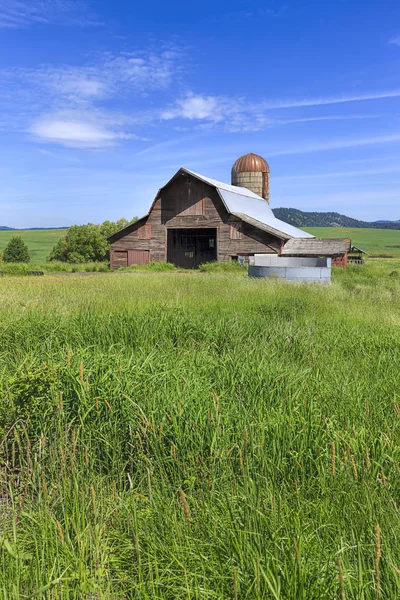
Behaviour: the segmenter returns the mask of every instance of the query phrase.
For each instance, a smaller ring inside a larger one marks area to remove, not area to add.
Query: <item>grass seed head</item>
[[[184,514],[186,520],[189,525],[191,521],[191,519],[190,512],[185,493],[181,488],[180,490],[180,496]]]

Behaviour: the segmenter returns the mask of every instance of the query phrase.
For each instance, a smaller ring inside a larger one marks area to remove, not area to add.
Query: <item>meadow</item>
[[[0,230],[0,252],[2,252],[11,238],[15,236],[20,236],[28,247],[30,254],[32,263],[39,264],[45,262],[51,251],[61,237],[66,234],[66,229],[53,229],[49,230]]]
[[[356,246],[360,247],[372,256],[393,257],[400,256],[400,231],[380,229],[362,229],[328,228],[324,227],[322,228],[303,228],[307,231],[320,238],[341,237],[350,237]],[[31,256],[31,268],[35,267],[47,271],[51,270],[51,264],[46,266],[46,260],[59,238],[65,235],[66,230],[29,230],[7,231],[0,230],[0,252],[3,251],[10,238],[15,235],[21,236],[27,245]],[[84,270],[84,268],[75,266],[76,270]],[[61,270],[61,265],[53,270]],[[64,266],[65,270],[69,267]]]
[[[319,238],[350,238],[353,244],[366,252],[373,257],[395,257],[400,256],[400,230],[374,229],[333,228],[325,227],[319,228],[303,228],[308,232]]]
[[[320,287],[250,279],[242,272],[107,273],[86,277],[0,278],[0,453],[0,594],[5,600],[25,598],[158,599],[392,599],[400,596],[400,376],[400,260],[385,260],[333,271],[334,284]]]

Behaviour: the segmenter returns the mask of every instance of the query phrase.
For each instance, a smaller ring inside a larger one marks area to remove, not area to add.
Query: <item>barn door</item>
[[[150,257],[150,252],[147,250],[128,250],[128,266],[133,265],[145,265],[149,263]]]
[[[112,268],[116,268],[125,267],[128,265],[128,252],[126,251],[112,251],[111,257],[112,267]]]

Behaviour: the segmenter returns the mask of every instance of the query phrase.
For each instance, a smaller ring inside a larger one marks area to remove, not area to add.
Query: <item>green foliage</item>
[[[384,222],[386,221],[369,222],[358,220],[341,214],[336,212],[306,212],[292,208],[275,208],[273,211],[275,216],[285,222],[297,227],[331,227],[360,228],[387,229],[396,230],[400,230],[400,221]]]
[[[41,230],[14,230],[10,231],[6,230],[0,230],[0,250],[4,250],[4,249],[11,237],[17,235],[21,237],[29,249],[31,260],[32,262],[37,263],[44,262],[55,244],[66,232],[66,227],[65,229]]]
[[[106,277],[2,278],[0,289],[0,408],[18,398],[19,407],[37,397],[16,427],[9,426],[1,444],[0,565],[1,598],[54,598],[229,599],[370,600],[400,598],[400,529],[400,418],[399,414],[400,280],[389,273],[400,270],[400,260],[368,260],[367,266],[334,270],[332,286],[292,285],[279,281],[249,279],[240,273],[116,273]],[[34,437],[28,427],[35,414],[41,420]]]
[[[105,261],[109,259],[109,243],[107,238],[120,229],[130,223],[126,220],[122,219],[116,222],[106,221],[100,225],[89,223],[85,225],[77,225],[71,226],[63,237],[59,239],[49,256],[48,261],[57,261],[73,263],[82,263],[96,261]],[[134,222],[137,218],[136,217],[130,222]]]
[[[26,245],[20,236],[13,236],[10,240],[4,250],[3,255],[3,261],[7,263],[28,263],[30,259],[29,251]]]

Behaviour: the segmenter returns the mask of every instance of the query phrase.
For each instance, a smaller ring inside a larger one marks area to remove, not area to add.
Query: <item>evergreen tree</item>
[[[30,257],[28,249],[26,245],[20,236],[13,236],[10,240],[5,249],[3,255],[3,261],[10,263],[27,263],[30,261]]]

